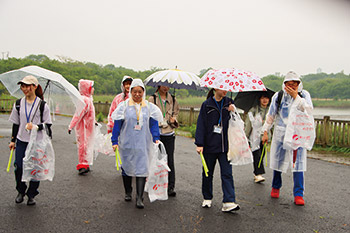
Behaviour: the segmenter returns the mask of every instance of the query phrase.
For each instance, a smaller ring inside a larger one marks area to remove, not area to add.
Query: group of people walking
[[[144,208],[143,195],[146,179],[149,175],[148,166],[152,143],[162,142],[166,149],[168,165],[170,169],[168,176],[168,196],[172,197],[176,196],[175,185],[175,164],[174,160],[175,140],[175,130],[179,125],[178,121],[179,105],[175,97],[169,93],[169,87],[163,86],[158,86],[157,91],[146,100],[146,90],[142,80],[126,76],[122,80],[121,85],[122,93],[117,95],[111,104],[108,116],[107,132],[112,134],[111,140],[113,150],[119,150],[122,162],[122,174],[125,193],[125,201],[132,201],[132,177],[136,177],[136,208]],[[302,89],[302,83],[299,75],[293,72],[289,72],[284,79],[281,94],[276,93],[272,98],[262,93],[258,105],[252,108],[248,114],[245,129],[248,139],[255,125],[252,120],[258,118],[261,122],[259,130],[260,136],[259,146],[253,152],[254,182],[259,183],[265,181],[263,175],[265,171],[261,159],[263,146],[268,142],[271,128],[275,122],[270,154],[270,166],[273,170],[273,176],[271,198],[278,198],[282,184],[281,172],[286,172],[291,162],[291,157],[295,158],[292,162],[301,165],[292,168],[294,180],[294,202],[298,205],[304,205],[303,195],[304,191],[304,172],[306,168],[306,151],[303,147],[293,152],[283,148],[283,139],[291,106],[296,104],[299,109],[312,110],[312,103],[309,93]],[[228,129],[230,117],[230,112],[236,110],[232,99],[226,96],[227,91],[216,89],[212,89],[203,103],[198,117],[195,138],[196,151],[203,155],[208,168],[208,176],[202,171],[202,192],[203,198],[202,207],[211,208],[213,196],[213,175],[217,159],[220,166],[223,196],[222,212],[229,212],[239,210],[240,206],[236,202],[234,182],[232,172],[232,167],[227,157],[228,149]],[[38,194],[39,181],[30,181],[29,189],[21,179],[22,163],[30,135],[30,130],[38,130],[38,136],[45,128],[51,134],[51,124],[50,111],[47,105],[43,100],[42,90],[36,78],[32,76],[26,76],[18,83],[25,96],[21,100],[21,107],[14,106],[9,119],[13,123],[12,136],[9,149],[16,148],[15,171],[17,195],[15,202],[20,203],[24,201],[24,195],[28,196],[28,205],[35,205],[34,197]],[[79,80],[79,90],[85,102],[85,108],[81,111],[75,113],[68,128],[68,134],[75,128],[77,140],[79,162],[76,168],[79,174],[83,175],[89,172],[93,161],[93,139],[96,122],[92,96],[94,91],[93,81],[87,80]],[[45,105],[43,112],[37,110],[41,104]]]

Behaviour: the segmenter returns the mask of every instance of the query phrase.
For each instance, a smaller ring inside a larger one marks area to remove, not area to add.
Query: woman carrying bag
[[[27,205],[35,205],[36,203],[34,197],[39,194],[38,189],[40,181],[30,180],[28,189],[25,182],[22,182],[23,168],[23,160],[28,143],[30,139],[31,130],[38,130],[38,134],[37,139],[40,140],[45,132],[41,132],[44,128],[43,124],[45,124],[48,130],[48,134],[51,138],[51,126],[52,124],[49,107],[45,102],[42,103],[43,99],[43,91],[37,80],[34,76],[26,76],[20,81],[18,83],[25,96],[20,101],[18,106],[14,105],[10,116],[9,121],[13,123],[11,141],[9,145],[10,150],[16,149],[14,167],[15,165],[15,171],[16,187],[18,194],[15,200],[16,203],[22,203],[24,200],[24,196],[27,195],[28,197]],[[44,105],[43,111],[39,110],[42,104]]]
[[[132,189],[132,176],[136,176],[136,207],[141,209],[144,208],[143,199],[143,195],[146,179],[149,173],[148,169],[149,165],[150,148],[152,147],[152,142],[158,143],[160,139],[160,135],[158,123],[163,121],[162,114],[157,106],[145,100],[146,92],[143,82],[139,79],[134,79],[131,84],[130,89],[131,97],[125,101],[120,103],[117,108],[112,114],[112,119],[114,120],[114,124],[111,141],[114,150],[119,150],[122,163],[122,173],[125,192],[125,201],[131,201]]]
[[[196,149],[198,153],[203,153],[204,158],[208,168],[208,177],[205,176],[204,169],[202,173],[202,194],[204,199],[202,205],[203,208],[210,208],[212,203],[213,193],[213,177],[215,165],[218,159],[220,166],[223,195],[223,201],[222,212],[229,212],[241,209],[239,205],[235,203],[235,192],[232,171],[232,167],[227,158],[228,148],[228,126],[230,115],[229,111],[234,111],[235,108],[233,104],[233,100],[227,97],[226,98],[227,91],[216,89],[212,89],[208,94],[206,101],[202,104],[198,118],[195,139]]]

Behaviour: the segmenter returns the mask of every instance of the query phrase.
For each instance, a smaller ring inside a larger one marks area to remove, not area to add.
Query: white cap
[[[31,75],[28,76],[25,76],[22,80],[17,83],[18,84],[23,84],[21,83],[25,84],[30,85],[32,84],[36,86],[39,84],[38,79]]]
[[[290,81],[296,81],[301,82],[300,76],[296,73],[293,71],[289,71],[286,75],[284,79],[284,83]]]

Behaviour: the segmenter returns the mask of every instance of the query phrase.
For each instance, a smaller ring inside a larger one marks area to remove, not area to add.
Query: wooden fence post
[[[323,147],[327,147],[325,146],[329,145],[331,136],[330,133],[330,116],[324,116],[324,125],[323,123],[324,127],[324,136],[322,140],[323,140]]]
[[[194,107],[191,107],[190,110],[189,123],[189,125],[190,127],[193,123],[194,117]]]

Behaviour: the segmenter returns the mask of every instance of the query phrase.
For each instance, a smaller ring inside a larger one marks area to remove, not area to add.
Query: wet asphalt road
[[[13,166],[10,173],[5,173],[9,154],[8,143],[10,139],[11,127],[7,120],[9,115],[0,115],[0,147],[2,152],[0,158],[0,180],[1,184],[0,213],[0,232],[350,232],[350,213],[349,209],[350,197],[350,166],[311,159],[308,159],[308,170],[306,174],[305,206],[301,207],[293,205],[292,186],[292,173],[283,174],[283,185],[280,198],[276,200],[270,198],[272,171],[267,167],[265,176],[267,181],[261,184],[255,184],[253,180],[252,165],[233,167],[237,203],[241,205],[241,210],[233,214],[221,213],[222,195],[219,168],[217,164],[214,176],[214,196],[212,208],[208,209],[201,208],[202,197],[201,192],[201,164],[200,157],[196,154],[193,139],[177,136],[176,141],[176,186],[177,196],[165,201],[158,201],[150,203],[145,192],[145,209],[135,209],[135,197],[131,203],[124,201],[124,193],[121,175],[114,166],[114,157],[99,156],[92,167],[92,172],[85,176],[79,176],[75,168],[77,161],[77,151],[74,134],[68,135],[66,131],[70,118],[57,117],[53,127],[53,144],[56,155],[56,168],[54,180],[41,182],[39,190],[40,194],[36,197],[37,205],[28,207],[25,203],[16,204],[14,200],[17,194],[14,181]]]

